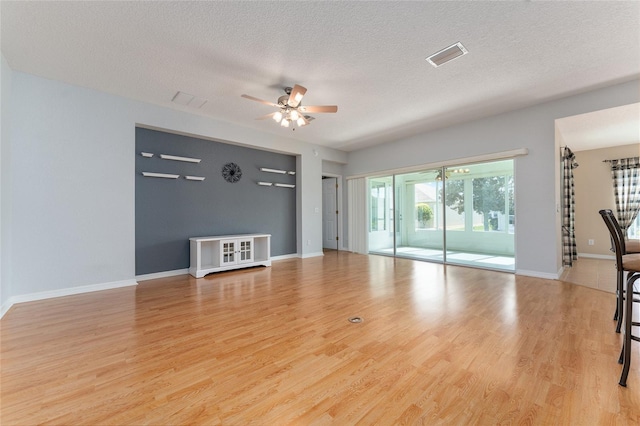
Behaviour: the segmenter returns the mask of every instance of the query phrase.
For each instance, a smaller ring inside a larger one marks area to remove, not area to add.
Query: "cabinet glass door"
[[[239,263],[253,262],[253,251],[252,244],[254,240],[248,239],[246,240],[240,240],[239,243],[239,260],[238,258]]]
[[[222,241],[221,264],[224,265],[236,263],[236,241]]]

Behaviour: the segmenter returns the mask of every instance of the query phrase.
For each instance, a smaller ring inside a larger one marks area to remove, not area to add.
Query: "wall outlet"
[[[594,239],[589,239],[588,241],[588,245],[593,246],[594,244]]]
[[[311,240],[307,240],[307,245],[310,246],[311,244]]]

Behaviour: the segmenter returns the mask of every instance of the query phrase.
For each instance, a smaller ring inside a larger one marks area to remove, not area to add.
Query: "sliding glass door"
[[[513,159],[447,167],[369,179],[370,221],[369,252],[425,260],[511,271],[515,270],[514,247],[515,214],[514,197]]]
[[[447,215],[446,238],[448,251],[447,262],[453,264],[471,265],[496,269],[515,270],[514,251],[514,202],[513,159],[495,162],[465,165],[445,169],[445,202]]]
[[[438,180],[439,170],[427,170],[419,172],[395,175],[395,189],[398,220],[396,243],[396,256],[443,261],[443,234],[442,195],[442,182]]]
[[[394,209],[393,176],[387,176],[373,179],[369,179],[369,252],[390,255],[395,255],[394,244]]]

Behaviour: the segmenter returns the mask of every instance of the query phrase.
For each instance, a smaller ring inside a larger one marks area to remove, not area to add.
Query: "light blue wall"
[[[132,114],[136,104],[106,94],[36,77],[15,71],[13,75],[12,132],[12,173],[13,251],[12,296],[97,284],[119,282],[134,279],[134,189],[133,180],[134,158],[134,125]]]
[[[0,317],[8,309],[7,302],[11,294],[11,268],[12,264],[11,235],[11,195],[12,191],[11,180],[11,145],[10,141],[11,91],[12,72],[3,55],[0,59],[0,97],[1,103],[0,118],[0,211]]]
[[[458,159],[524,148],[528,149],[528,155],[516,159],[515,170],[516,192],[516,252],[517,270],[525,275],[556,276],[561,266],[558,248],[559,214],[557,207],[559,200],[558,151],[555,140],[555,119],[633,103],[640,102],[640,86],[637,80],[567,97],[534,106],[414,136],[409,138],[349,153],[346,176],[374,174],[384,171],[432,163],[454,161]]]

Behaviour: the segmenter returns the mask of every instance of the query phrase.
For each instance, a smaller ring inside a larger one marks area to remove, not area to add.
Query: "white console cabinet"
[[[245,235],[233,235],[190,238],[190,264],[189,273],[199,279],[209,273],[254,266],[271,266],[270,253],[270,234],[249,234]]]

